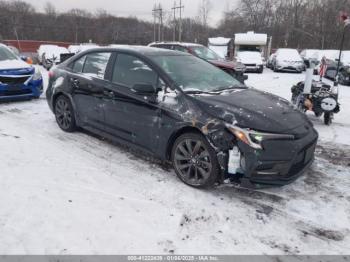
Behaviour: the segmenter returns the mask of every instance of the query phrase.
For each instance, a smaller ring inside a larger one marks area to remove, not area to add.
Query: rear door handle
[[[77,87],[79,84],[79,80],[76,78],[70,78],[71,83],[75,86]]]

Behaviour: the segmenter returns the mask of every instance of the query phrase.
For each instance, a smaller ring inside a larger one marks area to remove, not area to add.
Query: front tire
[[[217,182],[220,170],[217,158],[216,152],[208,142],[203,135],[195,133],[186,133],[177,138],[172,149],[171,159],[177,176],[187,185],[197,188],[206,188],[212,186]]]
[[[66,132],[73,132],[77,129],[76,124],[73,106],[72,105],[69,99],[65,96],[61,95],[56,100],[54,109],[56,120],[57,123],[62,130]]]

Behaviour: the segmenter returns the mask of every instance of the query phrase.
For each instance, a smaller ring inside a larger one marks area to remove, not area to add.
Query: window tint
[[[238,88],[242,87],[241,83],[230,75],[220,69],[201,59],[194,56],[186,55],[165,55],[161,56],[156,56],[152,57],[153,61],[163,68],[166,72],[177,84],[183,91],[203,91],[207,92],[229,88],[237,87]]]
[[[77,73],[81,73],[83,69],[84,64],[86,56],[84,56],[80,58],[74,62],[73,69],[72,67],[73,72]]]
[[[96,77],[100,78],[104,78],[104,76],[109,59],[111,55],[111,53],[106,52],[102,53],[97,53],[87,54],[85,64],[83,69],[83,73],[86,74]]]
[[[112,81],[115,83],[121,84],[131,88],[136,84],[151,84],[156,87],[157,85],[157,74],[146,64],[142,61],[136,57],[129,55],[123,54],[119,54],[113,71],[113,76]]]

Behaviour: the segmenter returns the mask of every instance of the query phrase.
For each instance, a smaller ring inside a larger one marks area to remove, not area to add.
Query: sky
[[[55,6],[58,11],[66,11],[75,8],[81,8],[93,12],[99,9],[104,9],[113,15],[124,16],[130,16],[130,15],[138,17],[139,19],[152,20],[152,10],[155,3],[161,3],[166,12],[170,12],[174,4],[174,0],[34,0],[23,0],[35,6],[39,11],[43,11],[46,2],[50,2]],[[220,21],[223,11],[229,6],[234,4],[238,0],[211,0],[212,8],[210,14],[210,24],[214,26]],[[202,0],[182,0],[183,4],[185,7],[184,12],[184,16],[189,17],[195,17],[197,14],[199,5]],[[178,4],[180,0],[176,0],[177,4]]]

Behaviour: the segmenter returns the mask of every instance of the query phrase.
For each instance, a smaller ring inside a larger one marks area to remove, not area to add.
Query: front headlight
[[[42,79],[42,76],[40,71],[36,68],[35,67],[35,72],[33,76],[32,80],[34,80],[34,81]]]
[[[237,139],[250,146],[255,149],[263,149],[262,146],[262,142],[268,140],[292,140],[295,138],[294,135],[285,134],[281,134],[265,133],[252,130],[248,129],[244,129],[236,126],[234,125],[227,125],[227,128],[234,134]]]

